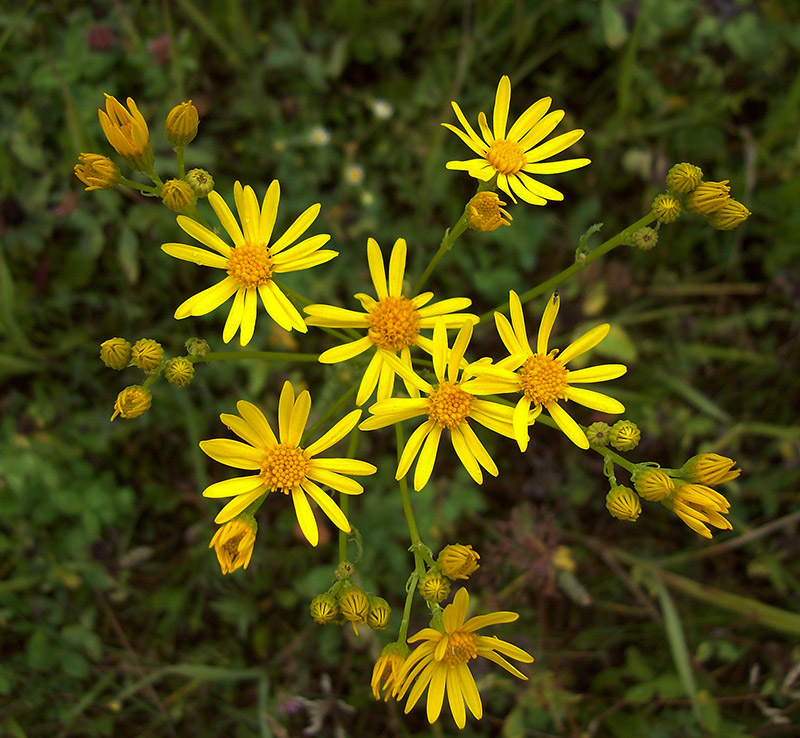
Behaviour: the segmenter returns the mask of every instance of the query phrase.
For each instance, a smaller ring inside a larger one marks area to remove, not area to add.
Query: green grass
[[[744,474],[726,487],[734,530],[706,543],[659,506],[648,506],[635,526],[607,516],[601,458],[579,451],[552,429],[537,424],[525,457],[493,438],[501,476],[477,488],[448,452],[440,454],[434,484],[412,498],[426,543],[471,542],[483,557],[469,587],[481,610],[514,609],[521,619],[495,631],[536,655],[526,683],[477,666],[487,716],[460,736],[789,736],[797,716],[798,614],[798,351],[800,154],[799,14],[781,2],[472,2],[190,3],[76,4],[54,0],[0,13],[0,736],[297,736],[318,717],[322,735],[456,735],[448,716],[431,728],[419,707],[405,718],[400,705],[376,703],[368,690],[371,667],[385,638],[312,623],[307,603],[329,585],[338,552],[330,525],[318,550],[303,543],[288,507],[266,505],[251,568],[223,579],[208,545],[216,507],[199,492],[224,472],[200,452],[197,441],[225,434],[217,416],[245,398],[272,409],[284,378],[307,383],[319,414],[356,382],[358,367],[249,361],[198,364],[195,381],[183,391],[158,382],[151,411],[136,421],[108,423],[117,391],[142,379],[133,368],[116,375],[98,360],[99,343],[112,336],[154,337],[173,355],[195,334],[222,352],[222,312],[177,323],[174,307],[209,282],[207,273],[162,254],[160,243],[180,239],[173,215],[158,203],[124,192],[85,193],[70,172],[81,150],[110,154],[96,117],[104,93],[134,97],[149,121],[161,175],[173,176],[162,121],[170,107],[190,97],[201,111],[200,134],[187,150],[188,165],[208,168],[226,198],[236,178],[262,194],[273,177],[281,181],[280,229],[312,202],[323,204],[318,225],[341,255],[329,264],[286,282],[312,300],[346,305],[366,287],[365,244],[370,235],[386,250],[398,236],[408,239],[410,279],[418,277],[474,190],[474,180],[443,165],[467,152],[439,123],[454,120],[448,101],[457,99],[470,120],[490,109],[499,76],[512,77],[512,117],[545,94],[568,113],[563,125],[587,129],[574,155],[591,157],[592,166],[553,178],[567,199],[544,208],[513,206],[514,225],[489,234],[467,233],[441,262],[428,285],[440,296],[470,295],[480,315],[571,266],[581,238],[595,222],[604,226],[587,240],[590,250],[646,213],[671,163],[691,160],[711,179],[726,180],[754,214],[742,229],[721,234],[691,215],[661,229],[659,247],[646,253],[620,246],[559,287],[563,304],[556,331],[564,340],[601,321],[616,326],[598,358],[627,363],[630,372],[611,389],[643,431],[643,443],[627,458],[676,466],[701,449],[736,457]],[[361,436],[360,452],[382,468],[350,511],[363,536],[362,585],[390,600],[396,633],[411,559],[392,467],[393,436],[383,432]],[[251,349],[317,353],[336,341],[315,330],[281,346],[262,313]],[[570,545],[578,567],[570,577],[555,574],[549,562],[558,545]],[[475,350],[489,354],[497,342],[491,323],[476,331]],[[364,167],[363,185],[347,184],[342,173],[351,163]],[[332,135],[328,146],[312,146],[309,132],[322,124]],[[387,121],[372,114],[376,98],[395,107]],[[532,326],[545,300],[542,296],[527,307]],[[417,604],[411,632],[426,624]]]

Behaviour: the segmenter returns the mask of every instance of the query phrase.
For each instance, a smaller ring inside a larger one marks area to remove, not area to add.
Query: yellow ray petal
[[[210,248],[216,251],[225,257],[229,257],[231,253],[231,247],[223,241],[214,233],[187,216],[179,215],[177,218],[177,223],[182,230],[194,238]]]
[[[263,451],[264,445],[258,433],[242,418],[236,415],[224,413],[220,415],[220,420],[233,432],[250,445]]]
[[[240,228],[233,214],[224,200],[215,190],[208,194],[208,201],[218,218],[223,227],[230,237],[236,247],[241,246],[244,242],[244,238]]]
[[[318,529],[314,515],[304,491],[299,487],[291,491],[292,498],[298,522],[302,532],[312,546],[317,546],[319,538]]]
[[[600,382],[614,379],[624,375],[627,371],[627,366],[620,364],[604,364],[570,371],[568,378],[569,384],[591,383]]]
[[[384,360],[383,354],[380,350],[376,350],[369,363],[365,371],[358,389],[356,400],[357,405],[363,405],[372,394],[378,382],[381,368]]]
[[[617,400],[599,392],[581,388],[569,387],[566,391],[566,398],[592,409],[611,414],[621,414],[625,412],[625,406]]]
[[[554,292],[548,301],[545,308],[538,333],[536,353],[540,355],[547,355],[549,342],[552,331],[560,306],[560,298],[557,292]]]
[[[245,421],[255,430],[259,437],[262,447],[272,446],[278,443],[277,439],[268,421],[260,409],[252,403],[245,401],[239,401],[237,404],[237,410]]]
[[[303,390],[299,395],[295,401],[290,416],[290,421],[286,438],[283,442],[293,446],[298,446],[301,438],[306,426],[311,406],[311,399],[310,394],[307,390]]]
[[[610,329],[610,325],[606,323],[595,327],[584,334],[572,343],[557,356],[557,360],[560,364],[564,365],[573,359],[588,351],[602,341],[608,333]]]
[[[525,153],[526,162],[530,163],[535,163],[555,155],[568,148],[576,142],[586,133],[582,129],[577,129],[556,137]]]
[[[513,125],[508,134],[508,139],[519,142],[528,132],[532,128],[538,123],[548,110],[552,102],[551,97],[545,97],[534,103],[526,109]]]
[[[420,317],[425,318],[437,316],[464,310],[470,306],[473,302],[468,298],[452,298],[446,299],[418,310]]]
[[[572,442],[579,447],[585,449],[589,449],[589,443],[585,433],[569,414],[555,401],[547,406],[548,411],[559,427]]]
[[[279,399],[278,417],[279,433],[279,438],[281,443],[288,443],[289,431],[295,398],[293,386],[289,381],[284,381]]]
[[[175,310],[175,319],[181,319],[191,316],[202,316],[214,310],[228,300],[239,288],[239,283],[229,275],[223,280],[187,299]]]
[[[450,352],[448,364],[448,378],[450,382],[457,382],[458,373],[464,360],[464,356],[474,331],[471,323],[466,323],[459,331],[457,335],[452,349]]]
[[[291,323],[292,327],[302,333],[307,332],[307,327],[302,317],[294,306],[274,281],[270,280],[264,285],[273,295],[283,311],[288,317]]]
[[[384,260],[378,243],[373,238],[369,238],[367,246],[368,266],[378,300],[388,297],[388,292],[386,280]]]
[[[309,459],[317,454],[321,453],[334,445],[349,434],[355,426],[362,414],[362,410],[353,410],[338,422],[316,441],[305,448],[305,454]]]
[[[480,465],[490,474],[496,477],[499,473],[498,469],[492,458],[468,423],[464,423],[460,427],[462,433],[472,454],[473,454]]]
[[[222,269],[228,269],[228,258],[213,252],[193,246],[177,243],[166,243],[161,245],[161,250],[173,257],[203,266],[207,266]]]
[[[497,88],[495,102],[493,112],[493,132],[496,139],[505,139],[506,135],[506,126],[509,110],[511,91],[510,78],[506,75],[502,76]]]
[[[208,498],[221,498],[232,497],[244,494],[249,494],[258,488],[263,487],[262,492],[266,489],[259,474],[254,476],[240,477],[225,480],[212,484],[205,488],[202,495]]]
[[[253,188],[249,185],[243,188],[239,182],[236,182],[234,186],[234,197],[245,241],[249,243],[254,244],[259,242],[259,232],[260,212],[258,201]]]
[[[246,288],[240,287],[236,293],[233,304],[228,315],[223,331],[223,342],[229,343],[240,327],[244,311],[244,301]]]
[[[511,188],[516,195],[526,202],[533,205],[542,206],[547,204],[547,200],[528,189],[522,181],[518,174],[509,176],[508,181]]]
[[[363,494],[363,486],[359,483],[343,475],[322,468],[317,464],[307,468],[306,475],[308,478],[320,483],[344,494],[355,495]]]
[[[322,326],[327,327],[359,327],[363,328],[368,326],[368,316],[366,314],[330,305],[315,304],[307,306],[303,309],[311,318],[307,320],[308,325]]]
[[[256,322],[258,299],[258,293],[256,288],[249,287],[245,291],[243,310],[240,337],[240,345],[245,346],[249,343],[253,336]]]
[[[325,458],[321,459],[313,459],[310,463],[309,468],[319,468],[325,470],[347,475],[366,476],[374,474],[377,470],[376,466],[368,462],[355,459],[345,458]]]
[[[401,296],[406,263],[407,248],[405,239],[399,237],[395,243],[391,253],[389,269],[388,290],[388,294],[392,296]]]
[[[273,255],[277,254],[285,248],[290,245],[306,231],[311,225],[319,214],[321,208],[320,204],[314,204],[305,210],[292,224],[286,231],[270,248]]]
[[[458,457],[461,461],[464,467],[477,484],[482,484],[483,478],[480,466],[471,451],[459,427],[455,427],[451,429],[451,441],[454,449]]]
[[[515,406],[512,420],[512,424],[514,432],[514,436],[519,446],[521,452],[525,452],[529,443],[528,416],[530,408],[530,401],[523,395]]]
[[[411,435],[406,443],[398,463],[398,467],[396,473],[395,478],[399,480],[406,475],[418,453],[425,439],[436,423],[432,420],[427,420],[418,427]]]
[[[459,729],[464,729],[466,722],[466,714],[461,684],[460,674],[456,668],[448,668],[446,672],[446,691],[448,699],[448,703],[455,722]]]
[[[303,490],[315,501],[330,520],[341,530],[347,533],[350,532],[351,528],[346,516],[337,504],[332,500],[330,496],[315,484],[309,480],[305,480],[302,484]]]
[[[219,524],[223,524],[233,519],[258,499],[263,493],[260,487],[253,492],[236,496],[222,508],[213,521]]]
[[[507,318],[501,313],[495,312],[494,315],[496,326],[501,340],[510,354],[519,354],[526,353],[526,348],[529,350],[527,342],[521,346],[518,340],[513,329]]]
[[[512,327],[517,341],[521,347],[525,347],[529,346],[526,327],[524,317],[520,300],[516,292],[512,290],[509,293],[509,303]]]
[[[430,723],[434,723],[440,715],[443,702],[446,680],[449,667],[444,664],[438,664],[434,672],[428,689],[427,708],[427,717]]]
[[[466,664],[460,664],[455,667],[459,673],[462,689],[462,693],[467,706],[470,710],[476,719],[480,720],[483,714],[480,695],[471,672]]]
[[[258,231],[259,241],[265,244],[269,244],[276,220],[280,196],[280,186],[278,180],[273,180],[269,186],[263,200],[260,213]]]
[[[559,191],[530,177],[522,172],[518,172],[516,176],[523,186],[530,192],[539,197],[553,201],[564,201],[564,195]]]
[[[550,134],[562,120],[565,114],[564,110],[555,110],[545,116],[518,142],[525,153]]]
[[[467,135],[472,140],[473,145],[468,144],[478,156],[483,156],[486,150],[486,146],[485,145],[469,123],[457,103],[451,100],[451,105],[459,122],[464,129]]]
[[[265,309],[270,317],[282,328],[287,331],[291,331],[293,327],[292,321],[283,309],[271,290],[266,283],[258,286],[258,291]]]
[[[522,171],[530,174],[556,174],[571,171],[586,166],[592,162],[587,158],[577,158],[550,162],[545,162],[528,164],[523,167]]]
[[[372,340],[367,336],[352,342],[346,343],[342,345],[334,347],[323,352],[319,357],[320,363],[331,364],[347,361],[361,354],[373,346]]]
[[[427,436],[420,452],[415,470],[414,479],[414,488],[417,492],[426,485],[431,475],[436,458],[440,438],[442,431],[442,427],[435,423]]]

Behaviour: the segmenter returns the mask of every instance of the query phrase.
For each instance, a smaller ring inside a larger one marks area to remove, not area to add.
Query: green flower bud
[[[132,348],[130,342],[123,338],[117,337],[105,341],[101,344],[100,353],[100,358],[107,367],[117,370],[121,370],[128,366],[131,360]]]

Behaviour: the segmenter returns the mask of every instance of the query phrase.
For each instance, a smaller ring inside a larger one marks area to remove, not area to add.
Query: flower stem
[[[177,146],[174,150],[176,154],[178,174],[178,179],[183,179],[185,175],[185,159],[184,146]]]
[[[522,304],[550,291],[599,258],[625,242],[627,236],[648,225],[655,219],[652,211],[588,253],[581,261],[576,260],[571,266],[563,270],[551,278],[519,295]],[[501,305],[487,312],[480,317],[479,324],[493,318],[494,312],[507,310],[510,303],[506,302]]]
[[[347,551],[349,534],[339,529],[338,536],[339,562],[346,561],[348,558]],[[347,458],[353,459],[355,456],[359,438],[359,431],[356,426],[351,433],[348,445]],[[339,505],[346,518],[348,517],[349,507],[349,495],[340,492],[339,497]]]
[[[158,188],[156,187],[139,183],[120,175],[118,179],[118,182],[130,188],[141,192],[146,195],[155,195]]]
[[[318,354],[311,354],[284,352],[277,352],[255,351],[248,350],[246,351],[210,352],[203,356],[189,356],[188,359],[194,363],[243,359],[259,359],[267,361],[282,361],[315,362],[318,360]]]
[[[419,555],[417,548],[422,545],[409,495],[408,484],[405,475],[399,481],[403,509],[408,527],[414,553],[415,559],[417,559]],[[401,424],[396,422],[395,426],[398,462],[401,456],[404,443],[404,436]]]
[[[426,282],[443,256],[451,249],[456,241],[468,229],[468,213],[466,207],[461,216],[454,226],[446,231],[439,248],[418,280],[414,289],[414,295],[418,295]]]

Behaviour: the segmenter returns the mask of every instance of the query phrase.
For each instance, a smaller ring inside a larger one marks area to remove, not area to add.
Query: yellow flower
[[[368,263],[376,298],[359,292],[356,296],[365,312],[358,312],[328,305],[310,305],[303,309],[311,316],[305,319],[308,325],[335,328],[367,328],[367,336],[323,352],[318,359],[323,363],[338,363],[354,358],[374,347],[375,353],[366,369],[357,394],[356,402],[359,406],[367,401],[377,386],[377,397],[379,401],[391,398],[397,372],[385,358],[400,354],[400,360],[411,371],[410,347],[419,346],[429,353],[434,352],[431,340],[420,335],[421,330],[433,328],[436,320],[441,317],[447,327],[458,327],[479,321],[476,315],[458,312],[472,305],[470,298],[453,298],[429,305],[434,293],[426,292],[410,299],[402,295],[407,251],[406,241],[400,237],[394,244],[387,273],[380,247],[374,239],[370,238],[367,245]],[[420,396],[414,387],[406,381],[406,388],[412,396]]]
[[[464,366],[464,355],[472,335],[472,323],[467,323],[461,328],[455,340],[453,348],[449,350],[444,319],[439,318],[435,325],[433,339],[433,362],[437,383],[435,387],[424,380],[395,357],[387,354],[386,359],[408,384],[425,393],[427,397],[395,398],[380,401],[368,408],[373,415],[359,426],[361,430],[374,430],[419,416],[428,417],[410,436],[399,460],[396,478],[401,480],[419,454],[414,476],[414,489],[418,490],[425,486],[432,473],[442,432],[447,430],[456,453],[471,477],[480,485],[483,480],[481,467],[494,476],[498,475],[497,466],[468,423],[470,418],[498,433],[513,438],[511,422],[513,409],[509,407],[477,398],[478,394],[490,394],[464,388],[465,377],[460,375]]]
[[[511,322],[500,313],[495,313],[496,324],[501,339],[511,355],[494,365],[473,364],[471,368],[478,377],[468,385],[469,392],[475,389],[488,393],[521,393],[513,414],[514,435],[522,451],[526,450],[529,440],[529,414],[536,418],[544,407],[563,432],[580,448],[588,449],[589,443],[586,434],[559,403],[559,400],[571,400],[587,407],[607,413],[623,413],[625,407],[616,400],[597,392],[572,386],[574,384],[601,382],[619,377],[628,370],[622,364],[607,364],[570,371],[565,365],[595,346],[607,335],[610,327],[607,323],[595,327],[573,342],[562,353],[555,349],[548,352],[548,342],[561,302],[556,292],[548,302],[540,325],[535,352],[529,344],[520,299],[512,290],[509,297]]]
[[[79,157],[79,164],[74,165],[74,173],[81,182],[86,185],[85,190],[90,191],[101,189],[111,189],[117,186],[120,174],[119,168],[110,158],[102,155],[89,153],[81,153]]]
[[[518,619],[518,613],[502,611],[465,619],[469,603],[469,594],[462,587],[455,596],[453,603],[445,608],[442,617],[443,631],[428,627],[408,639],[409,643],[423,641],[408,657],[395,681],[394,697],[401,700],[412,685],[405,708],[406,714],[412,709],[427,688],[427,717],[431,724],[439,718],[446,692],[450,709],[457,726],[463,729],[466,723],[465,705],[478,720],[482,717],[482,705],[479,692],[468,665],[470,660],[480,656],[494,662],[516,677],[526,680],[526,676],[503,657],[508,657],[523,663],[531,663],[534,659],[526,651],[496,637],[479,636],[476,631],[486,626],[512,622]]]
[[[681,475],[691,482],[696,482],[706,485],[717,485],[737,478],[741,473],[741,469],[735,468],[737,462],[730,458],[714,453],[703,453],[692,457],[681,467]]]
[[[116,337],[106,340],[101,344],[100,353],[100,357],[106,366],[119,371],[127,367],[131,360],[132,348],[130,342],[123,338]]]
[[[363,486],[344,475],[372,475],[377,467],[367,462],[345,458],[319,459],[315,457],[349,434],[358,421],[362,411],[354,410],[337,423],[317,441],[303,448],[299,446],[311,407],[309,391],[302,391],[296,399],[292,385],[286,381],[280,396],[278,414],[279,438],[275,435],[267,419],[255,405],[245,401],[236,403],[240,415],[222,414],[219,419],[246,443],[225,438],[202,441],[199,446],[211,458],[230,467],[258,471],[257,475],[233,478],[212,484],[204,490],[203,495],[212,498],[234,497],[216,516],[215,521],[221,524],[233,519],[263,495],[275,492],[291,495],[300,528],[311,544],[316,546],[318,542],[318,529],[308,498],[314,500],[335,525],[345,532],[350,532],[350,525],[339,507],[317,483],[327,486],[344,494],[362,494]]]
[[[677,220],[681,213],[681,207],[680,200],[672,194],[661,193],[655,197],[652,203],[651,208],[657,220],[661,223],[668,224]]]
[[[396,679],[401,671],[409,652],[408,646],[401,643],[390,643],[384,647],[373,669],[371,681],[372,692],[376,700],[380,700],[382,692],[384,701],[388,701],[397,684]]]
[[[164,183],[161,191],[162,203],[170,210],[177,213],[183,213],[191,209],[196,203],[197,196],[194,190],[188,182],[177,179],[171,179]]]
[[[437,562],[446,576],[452,579],[466,579],[478,569],[480,556],[470,545],[455,544],[451,544],[444,547],[439,554]]]
[[[724,203],[722,207],[706,216],[708,223],[714,228],[720,230],[730,230],[735,228],[748,219],[751,214],[748,208],[741,203],[731,198]]]
[[[167,115],[165,126],[167,137],[172,145],[176,147],[187,145],[196,137],[199,123],[199,116],[197,108],[193,105],[191,99],[187,102],[183,102],[173,108]]]
[[[109,142],[119,155],[125,158],[131,167],[139,171],[146,171],[152,168],[153,160],[153,154],[147,124],[132,98],[127,98],[128,109],[122,106],[116,98],[106,94],[106,111],[98,110],[98,114],[101,126]]]
[[[274,275],[305,269],[324,263],[337,256],[338,252],[320,249],[331,237],[325,234],[310,237],[287,249],[298,238],[311,226],[320,211],[320,204],[315,204],[302,213],[281,237],[269,245],[277,215],[280,193],[279,183],[275,179],[269,187],[260,208],[252,187],[244,187],[237,181],[234,186],[234,197],[242,228],[221,196],[213,190],[208,196],[208,200],[234,245],[230,247],[214,232],[185,216],[178,216],[177,223],[188,234],[211,250],[178,243],[163,244],[161,248],[169,255],[204,266],[225,270],[228,274],[223,280],[191,297],[181,304],[175,312],[175,319],[206,315],[235,295],[223,332],[223,340],[227,344],[240,329],[240,345],[247,345],[253,336],[259,295],[271,319],[286,330],[308,331],[302,317],[274,281]]]
[[[214,548],[223,576],[241,568],[247,569],[251,559],[257,532],[257,523],[251,516],[243,516],[230,521],[221,526],[213,536],[208,548]]]
[[[685,524],[704,537],[711,539],[712,534],[706,523],[720,529],[732,529],[732,525],[723,515],[729,513],[730,505],[724,496],[710,488],[701,484],[686,483],[676,485],[676,490],[661,503],[681,518]]]
[[[671,494],[675,485],[672,478],[668,474],[662,470],[654,468],[647,468],[634,472],[633,477],[634,486],[639,495],[646,500],[653,502],[657,502],[663,500]]]
[[[473,130],[456,102],[451,103],[463,131],[450,124],[441,124],[455,133],[480,158],[463,161],[451,161],[446,164],[448,169],[466,171],[474,178],[487,182],[497,175],[497,186],[517,203],[515,195],[530,204],[545,205],[548,200],[559,201],[565,199],[562,193],[527,175],[564,173],[587,165],[591,162],[586,158],[571,159],[554,162],[543,162],[570,147],[583,136],[584,130],[577,129],[560,135],[538,146],[556,127],[564,116],[564,111],[558,110],[546,114],[553,100],[549,97],[543,98],[531,105],[507,131],[511,86],[508,76],[503,76],[498,84],[493,115],[493,131],[489,128],[485,114],[480,112],[478,120],[482,138]]]
[[[142,386],[134,385],[125,388],[117,396],[111,421],[120,416],[125,419],[133,419],[141,416],[151,407],[152,397],[150,390]]]
[[[131,355],[133,363],[148,374],[152,374],[160,365],[164,357],[164,353],[163,349],[159,343],[152,339],[144,338],[137,340],[132,348]]]
[[[495,192],[483,191],[478,193],[472,197],[467,206],[469,227],[474,230],[481,232],[491,232],[504,225],[508,226],[513,217],[502,207],[506,205]]]
[[[608,493],[606,497],[606,506],[612,516],[620,520],[632,522],[636,521],[641,513],[641,506],[639,498],[629,487],[623,486],[614,486]]]

